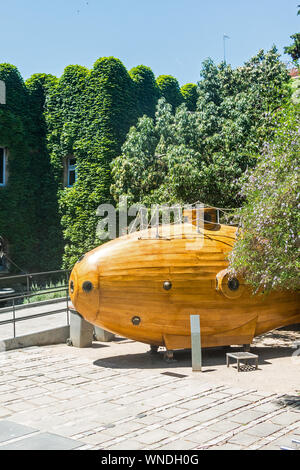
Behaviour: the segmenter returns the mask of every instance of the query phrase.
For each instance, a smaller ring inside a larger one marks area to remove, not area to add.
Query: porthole
[[[169,291],[172,287],[172,283],[169,281],[165,281],[163,284],[163,288],[167,291]]]
[[[246,288],[243,279],[240,277],[236,277],[226,269],[219,271],[216,277],[216,290],[223,294],[227,298],[232,300],[237,299],[244,295],[247,289]]]
[[[237,291],[239,287],[239,282],[237,278],[232,278],[228,280],[228,288],[232,291]]]
[[[131,321],[132,321],[132,324],[136,326],[138,326],[141,322],[141,318],[138,316],[134,316]]]
[[[93,288],[93,284],[89,281],[85,281],[82,285],[82,289],[87,293],[89,293]]]

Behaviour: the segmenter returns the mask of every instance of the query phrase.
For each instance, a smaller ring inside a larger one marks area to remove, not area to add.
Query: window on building
[[[69,158],[67,162],[67,186],[71,188],[76,181],[77,177],[76,163],[76,159],[74,158]]]
[[[0,148],[0,186],[5,186],[6,170],[6,158],[5,149],[1,147]]]

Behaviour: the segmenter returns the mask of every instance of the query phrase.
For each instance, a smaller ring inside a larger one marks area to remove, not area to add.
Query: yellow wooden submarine
[[[199,229],[195,209],[184,212],[184,224],[161,225],[126,235],[106,243],[86,254],[76,263],[70,277],[69,286],[71,300],[76,310],[89,322],[111,332],[153,346],[164,346],[169,350],[191,348],[190,315],[200,315],[202,347],[250,344],[255,336],[276,328],[300,322],[299,294],[288,292],[274,292],[264,295],[254,295],[242,278],[232,278],[227,270],[228,264],[227,256],[235,243],[237,227],[219,224],[218,219],[218,211],[212,208],[205,208],[202,213],[204,222]]]

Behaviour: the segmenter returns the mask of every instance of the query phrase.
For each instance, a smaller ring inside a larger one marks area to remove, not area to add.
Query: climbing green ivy
[[[140,116],[146,115],[150,117],[154,117],[156,105],[158,100],[161,95],[160,90],[155,80],[154,74],[150,68],[142,65],[130,69],[129,73],[132,79],[135,83],[137,104],[138,104],[138,112]]]
[[[197,85],[196,85],[192,83],[185,84],[187,85],[182,86],[180,90],[188,110],[193,112],[196,111],[198,96],[199,98]]]
[[[184,99],[181,93],[179,84],[176,78],[170,75],[162,75],[157,78],[156,82],[160,90],[162,96],[168,103],[172,105],[174,111],[179,105],[183,103]]]
[[[79,65],[68,65],[60,78],[45,74],[34,74],[25,84],[16,67],[6,64],[0,65],[0,79],[5,81],[7,88],[7,105],[0,106],[0,145],[9,148],[9,175],[7,187],[0,188],[0,234],[9,241],[10,255],[18,265],[29,271],[71,267],[81,254],[102,243],[95,234],[99,219],[96,213],[98,205],[112,201],[110,190],[111,182],[111,163],[120,153],[130,127],[136,124],[138,118],[144,115],[154,118],[157,101],[162,95],[175,107],[183,101],[178,82],[174,77],[162,76],[156,81],[151,68],[141,65],[127,71],[121,61],[111,56],[98,59],[91,70]],[[77,179],[73,187],[66,187],[66,174],[67,162],[69,157],[76,158]]]
[[[59,186],[59,203],[62,226],[65,241],[64,266],[72,266],[80,255],[100,244],[100,240],[96,237],[96,227],[99,220],[96,214],[96,209],[100,204],[110,202],[111,198],[109,190],[110,184],[110,162],[119,152],[130,126],[134,124],[138,116],[134,83],[122,63],[117,59],[111,57],[98,59],[91,71],[79,66],[70,66],[65,69],[64,73],[49,95],[46,110],[46,118],[48,129],[48,144],[54,169]],[[74,185],[70,188],[63,186],[63,162],[71,154],[76,160],[78,178]]]
[[[57,222],[55,189],[52,184],[51,173],[45,142],[45,128],[42,122],[41,106],[43,90],[47,79],[45,74],[43,85],[33,78],[27,87],[16,67],[9,64],[0,64],[0,80],[4,81],[6,85],[7,97],[6,104],[0,106],[0,145],[8,149],[7,162],[8,177],[6,186],[0,188],[0,235],[7,241],[9,248],[9,256],[15,264],[11,264],[11,269],[17,271],[17,266],[23,270],[32,271],[50,269],[59,266],[59,248],[54,246],[59,238],[59,224],[53,229],[54,220]],[[56,239],[48,240],[52,234],[57,235]]]

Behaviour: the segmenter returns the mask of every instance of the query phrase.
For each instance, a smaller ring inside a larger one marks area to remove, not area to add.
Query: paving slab
[[[233,430],[234,429],[239,427],[239,423],[237,423],[233,422],[228,419],[224,419],[224,420],[219,421],[207,427],[207,430],[221,433],[225,433]]]
[[[198,422],[204,423],[211,420],[216,418],[226,413],[228,411],[226,410],[222,410],[221,408],[213,407],[204,411],[196,412],[190,416],[190,419],[194,420]]]
[[[135,449],[133,450],[147,449],[147,447],[145,447],[145,444],[133,439],[129,439],[131,440],[126,440],[119,443],[117,443],[107,447],[105,445],[105,450],[111,450],[109,449],[116,450],[130,450]],[[99,448],[102,449],[104,448],[104,447],[100,445]]]
[[[228,442],[231,443],[236,444],[247,447],[251,445],[255,442],[257,442],[260,438],[261,437],[257,436],[249,434],[248,435],[246,431],[244,432],[240,432],[229,439]]]
[[[240,413],[235,415],[230,418],[231,421],[236,422],[240,424],[248,424],[248,423],[257,419],[260,418],[266,414],[265,412],[257,411],[254,409],[250,409],[252,410],[243,411]]]
[[[197,426],[197,423],[196,422],[189,419],[183,419],[167,424],[164,427],[165,430],[170,431],[177,434],[178,432],[178,434],[189,429],[191,429],[196,426]]]
[[[75,449],[83,445],[82,442],[78,442],[72,439],[69,439],[55,434],[47,433],[40,433],[30,437],[24,438],[15,442],[0,447],[0,450],[70,450]]]
[[[269,422],[264,422],[248,429],[247,432],[250,436],[251,435],[258,437],[266,437],[271,435],[282,429],[282,426]]]
[[[275,416],[272,418],[271,419],[272,423],[281,425],[286,426],[295,423],[299,421],[299,427],[300,425],[300,413],[292,412],[287,410],[286,412],[279,415]]]
[[[237,445],[238,444],[226,443],[228,444],[223,444],[210,447],[210,450],[226,450],[230,451],[235,450],[245,450],[245,447]]]
[[[36,429],[21,424],[6,420],[0,420],[0,443],[27,435],[36,432]]]
[[[171,443],[163,445],[161,448],[159,446],[158,449],[165,450],[190,450],[195,449],[196,445],[195,443],[187,440],[183,440],[180,439],[176,440],[171,442]]]
[[[185,436],[185,439],[194,442],[198,444],[203,444],[206,442],[219,436],[219,433],[206,429],[201,429],[194,432],[190,433]]]
[[[10,415],[12,413],[10,409],[8,408],[0,407],[0,419]]]
[[[146,444],[153,444],[158,443],[164,439],[166,439],[170,437],[175,434],[169,432],[164,429],[156,429],[142,434],[140,434],[135,438],[140,442]]]

